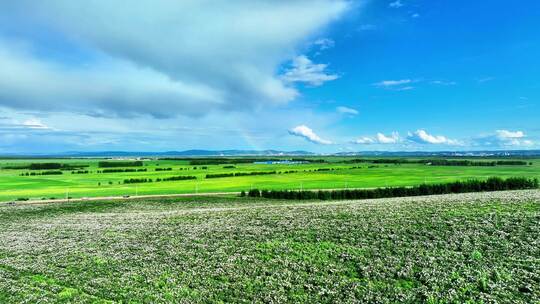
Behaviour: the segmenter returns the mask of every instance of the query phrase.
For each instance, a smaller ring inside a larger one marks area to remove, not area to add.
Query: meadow
[[[452,182],[457,180],[480,179],[496,176],[504,178],[516,176],[527,177],[540,177],[540,159],[524,159],[529,165],[465,166],[434,166],[410,163],[400,164],[345,163],[352,158],[340,157],[324,157],[324,163],[315,162],[296,164],[256,164],[252,162],[225,164],[208,164],[190,165],[190,160],[143,160],[141,167],[127,167],[101,168],[97,166],[102,159],[0,159],[0,201],[23,199],[77,198],[88,197],[123,196],[194,193],[235,192],[256,188],[273,190],[332,189],[365,188],[400,186],[410,186],[426,183]],[[60,163],[68,167],[57,170],[38,170],[20,169],[25,166],[39,163]],[[252,175],[226,177],[231,174],[272,173],[276,174]],[[97,173],[106,169],[112,171],[133,170],[137,172],[124,172]],[[226,175],[224,177],[206,179],[207,175]],[[195,179],[177,180],[166,180],[167,179],[189,177]],[[475,159],[475,161],[495,161],[492,159]],[[136,183],[124,183],[130,179]],[[136,182],[145,179],[152,182]],[[137,173],[138,168],[146,170]],[[318,157],[311,160],[317,161]]]
[[[259,303],[511,303],[540,303],[540,190],[526,190],[354,201],[285,201],[232,197],[198,197],[58,203],[32,203],[0,204],[0,303],[7,303]]]

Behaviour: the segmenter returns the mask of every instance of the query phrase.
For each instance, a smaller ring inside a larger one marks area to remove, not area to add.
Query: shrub
[[[172,176],[174,177],[169,177],[161,179],[161,181],[171,181],[188,180],[192,180],[197,178],[194,176]]]

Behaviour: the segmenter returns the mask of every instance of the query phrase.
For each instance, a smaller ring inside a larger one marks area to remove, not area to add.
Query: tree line
[[[323,159],[297,158],[261,158],[213,158],[209,157],[207,158],[162,158],[159,160],[188,160],[190,165],[213,165],[236,164],[243,164],[256,162],[275,161],[282,161],[286,160],[298,162],[323,163],[327,161]]]
[[[25,169],[32,170],[69,170],[78,169],[86,167],[89,167],[89,165],[78,165],[58,163],[33,163],[29,164],[12,166],[6,166],[2,168],[4,169],[8,169],[21,170]]]
[[[157,178],[154,182],[171,181],[192,180],[197,179],[196,176],[173,176],[171,177],[161,178]],[[150,178],[129,178],[131,179],[126,179],[122,182],[125,184],[142,183],[150,183],[154,181]]]
[[[131,179],[126,179],[122,182],[125,184],[142,183],[154,182],[152,181],[154,180],[147,178],[129,178]]]
[[[145,168],[141,169],[106,169],[99,171],[96,172],[98,173],[118,173],[135,172],[147,172],[147,169]]]
[[[532,165],[532,162],[523,161],[517,160],[509,160],[487,161],[458,160],[438,159],[428,159],[416,160],[406,159],[353,159],[344,161],[344,163],[362,163],[385,164],[420,164],[438,166],[486,166],[509,165],[521,166],[528,165]]]
[[[101,161],[99,162],[98,163],[98,167],[103,168],[126,167],[138,167],[143,166],[143,162],[141,161]]]
[[[426,184],[410,187],[392,187],[372,189],[359,189],[304,191],[276,190],[265,190],[253,189],[248,192],[247,196],[251,197],[260,197],[274,199],[301,200],[334,200],[367,199],[431,195],[458,193],[498,191],[508,190],[535,189],[539,188],[539,182],[537,178],[512,177],[505,179],[497,177],[492,177],[485,180],[476,180],[458,181],[449,183],[431,184]],[[241,196],[246,196],[245,191],[242,191]]]
[[[31,172],[21,173],[21,176],[31,176],[48,175],[61,175],[64,173],[61,171],[44,171],[42,172]]]
[[[89,171],[87,170],[80,170],[76,171],[72,171],[71,174],[89,174]]]
[[[159,178],[155,181],[172,181],[187,180],[191,180],[198,179],[194,176],[174,176],[172,177],[163,178]]]

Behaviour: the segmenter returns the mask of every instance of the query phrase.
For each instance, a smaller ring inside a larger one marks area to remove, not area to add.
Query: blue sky
[[[540,148],[540,38],[540,3],[529,0],[510,5],[507,1],[347,1],[343,0],[243,1],[158,1],[142,0],[127,8],[118,1],[99,0],[83,3],[65,0],[21,1],[0,3],[0,153],[36,153],[109,150],[154,151],[197,149],[274,149],[325,152],[377,150],[404,151],[530,149]]]

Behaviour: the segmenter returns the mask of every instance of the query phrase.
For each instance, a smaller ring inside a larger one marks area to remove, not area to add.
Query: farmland
[[[426,183],[438,183],[475,178],[484,179],[492,176],[505,177],[521,176],[526,177],[540,177],[540,159],[523,159],[528,165],[466,166],[443,166],[420,163],[372,163],[368,162],[350,163],[351,159],[344,157],[325,157],[323,162],[318,162],[319,158],[308,159],[309,163],[291,164],[256,164],[248,158],[241,159],[240,163],[214,164],[193,164],[189,159],[177,160],[143,160],[140,166],[130,167],[120,161],[118,167],[98,167],[102,159],[0,159],[0,201],[20,199],[35,199],[97,197],[107,196],[226,192],[236,192],[253,188],[284,190],[303,189],[328,189],[367,188],[393,186],[410,186]],[[472,160],[478,162],[509,161],[505,159],[479,159]],[[57,163],[62,166],[53,166],[49,169],[41,164]]]
[[[0,303],[68,302],[72,303],[259,302],[280,302],[313,303],[317,302],[416,303],[537,303],[540,299],[540,190],[528,190],[356,201],[285,201],[232,197],[199,197],[122,201],[0,204]]]

